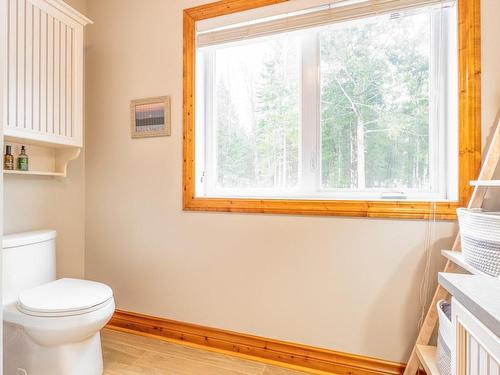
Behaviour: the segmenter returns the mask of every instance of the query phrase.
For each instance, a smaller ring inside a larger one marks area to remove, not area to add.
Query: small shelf
[[[491,276],[475,268],[466,262],[463,255],[460,251],[442,250],[442,255],[452,262],[459,266],[470,273],[475,275],[479,275],[491,277]]]
[[[473,186],[495,187],[500,187],[500,180],[473,180],[475,181],[470,181],[470,185]]]
[[[436,360],[436,346],[418,345],[417,343],[416,348],[417,355],[424,369],[428,375],[441,375],[437,367]]]
[[[65,175],[64,173],[58,172],[35,171],[31,171],[9,170],[4,170],[3,173],[5,174],[26,175],[48,176],[64,177]]]
[[[82,150],[78,147],[62,145],[57,145],[30,140],[23,140],[6,136],[4,138],[4,144],[12,146],[12,153],[16,159],[19,154],[21,146],[26,146],[27,152],[29,159],[29,171],[11,170],[4,170],[4,175],[20,175],[41,176],[66,177],[67,173],[67,168],[70,161],[76,159]]]

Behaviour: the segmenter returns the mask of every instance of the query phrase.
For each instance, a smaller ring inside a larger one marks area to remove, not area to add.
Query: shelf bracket
[[[81,152],[81,148],[57,148],[55,151],[56,155],[55,162],[55,168],[56,172],[60,173],[66,177],[67,175],[67,168],[70,161],[75,160],[79,156]]]

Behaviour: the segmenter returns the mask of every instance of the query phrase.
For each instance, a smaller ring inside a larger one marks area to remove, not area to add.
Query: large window
[[[414,2],[393,0],[379,3],[391,6],[373,11],[373,1],[309,9],[255,20],[223,23],[198,32],[195,39],[196,79],[194,86],[196,102],[193,130],[195,143],[191,176],[192,199],[205,199],[207,208],[218,209],[225,198],[229,203],[228,209],[233,209],[241,198],[243,211],[252,211],[250,201],[266,202],[257,211],[264,211],[273,202],[322,201],[329,205],[347,201],[371,202],[458,202],[465,197],[460,195],[460,173],[459,80],[458,15],[456,2],[436,1]]]

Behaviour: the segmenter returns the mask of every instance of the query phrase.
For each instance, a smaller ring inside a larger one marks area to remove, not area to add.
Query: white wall
[[[241,214],[183,212],[181,208],[182,124],[182,9],[204,2],[193,0],[88,0],[88,14],[96,23],[87,30],[88,43],[87,58],[86,238],[85,277],[109,283],[115,291],[118,308],[157,316],[398,361],[405,361],[416,335],[419,312],[419,287],[423,269],[427,221],[417,221]],[[159,95],[172,95],[172,137],[131,140],[129,132],[129,102],[133,99]],[[496,71],[500,58],[495,38],[500,34],[500,24],[493,19],[500,11],[498,0],[483,0],[485,62],[485,129],[490,127],[500,104],[500,76]],[[436,223],[436,237],[433,260],[434,270],[441,265],[439,250],[450,246],[457,227],[451,222]]]
[[[500,34],[500,24],[497,19],[500,14],[500,1],[496,0],[482,0],[482,6],[481,10],[482,14],[481,24],[482,42],[482,114],[483,128],[487,128],[493,126],[500,118],[500,51],[498,42],[498,38]],[[483,145],[487,144],[485,139],[489,139],[490,131],[483,131]]]
[[[500,34],[500,25],[498,21],[498,16],[500,13],[500,1],[496,0],[482,0],[482,18],[481,22],[482,44],[482,116],[483,128],[494,126],[500,119],[500,50],[498,47],[498,37]],[[499,200],[498,190],[491,189],[486,196],[485,208],[492,210],[499,210]],[[491,139],[491,131],[483,131],[483,149],[486,147]],[[500,179],[500,168],[497,169],[495,178]]]
[[[70,163],[68,169],[68,177],[63,179],[56,179],[51,177],[4,175],[4,234],[41,229],[56,229],[59,235],[57,244],[58,248],[57,266],[59,276],[76,277],[83,277],[84,271],[84,256],[85,252],[84,241],[84,213],[85,209],[84,156],[82,155]],[[66,0],[67,3],[82,13],[86,13],[86,0]]]

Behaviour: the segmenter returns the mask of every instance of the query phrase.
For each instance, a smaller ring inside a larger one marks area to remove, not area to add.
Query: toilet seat
[[[99,309],[107,305],[113,297],[112,289],[104,284],[86,280],[72,279],[67,278],[57,280],[23,291],[19,294],[17,306],[18,310],[25,314],[40,317],[61,317],[85,314]]]

